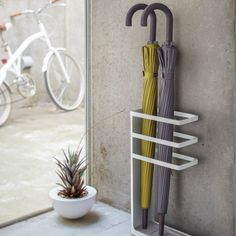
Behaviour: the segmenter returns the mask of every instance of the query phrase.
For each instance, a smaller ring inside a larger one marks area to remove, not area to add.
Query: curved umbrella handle
[[[166,41],[167,43],[171,43],[173,39],[173,17],[172,13],[169,8],[165,5],[160,3],[152,3],[154,4],[150,4],[147,8],[146,7],[142,15],[141,20],[141,25],[143,26],[147,26],[147,21],[148,15],[154,11],[156,9],[158,9],[164,12],[166,16]]]
[[[126,26],[132,26],[132,18],[135,12],[139,10],[144,10],[144,9],[149,6],[146,4],[144,4],[140,3],[142,4],[137,4],[130,8],[126,16]],[[150,14],[150,40],[151,42],[155,42],[156,40],[156,15],[154,11],[149,11],[149,13],[147,16],[148,19],[148,15]],[[147,24],[146,25],[147,27]]]

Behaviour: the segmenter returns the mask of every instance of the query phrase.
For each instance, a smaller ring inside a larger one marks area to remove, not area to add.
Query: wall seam
[[[88,171],[88,176],[87,174],[88,179],[88,183],[89,185],[93,185],[93,174],[92,176],[93,170],[93,133],[92,129],[93,123],[93,116],[92,95],[92,91],[91,60],[91,8],[91,1],[89,0],[85,0],[86,2],[86,54],[86,124],[87,136],[86,140],[87,144],[86,150],[87,148],[89,166]]]
[[[233,202],[234,206],[233,219],[233,235],[236,236],[236,202],[235,198],[236,194],[236,185],[235,187],[236,179],[236,154],[236,150],[235,145],[236,147],[236,129],[235,127],[233,132],[234,134],[234,139],[233,143],[234,147],[233,146],[234,158],[234,163],[233,182],[233,188],[234,186],[233,193]],[[234,76],[236,76],[236,0],[234,2]],[[233,124],[236,119],[236,105],[235,101],[236,95],[236,77],[234,82],[233,99]]]

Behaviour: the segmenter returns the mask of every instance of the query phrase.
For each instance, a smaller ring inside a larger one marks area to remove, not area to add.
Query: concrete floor
[[[76,220],[67,220],[60,217],[54,211],[30,219],[2,229],[0,229],[0,236],[42,236],[51,236],[55,235],[60,236],[122,236],[130,236],[130,216],[129,214],[111,207],[102,203],[97,203],[94,207],[90,213],[82,219]]]
[[[52,105],[44,104],[40,106],[30,108],[14,109],[10,120],[4,127],[0,128],[0,144],[1,148],[0,163],[0,194],[0,224],[32,213],[47,208],[51,206],[48,196],[49,189],[53,187],[57,180],[55,172],[55,162],[52,157],[57,155],[61,155],[61,149],[66,148],[70,145],[76,145],[84,133],[85,127],[85,114],[84,109],[79,109],[68,113],[58,110]]]

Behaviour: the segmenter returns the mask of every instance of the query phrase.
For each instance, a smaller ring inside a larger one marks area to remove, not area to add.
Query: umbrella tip
[[[165,215],[163,214],[159,214],[159,236],[163,236],[164,235],[164,231],[165,219]]]
[[[147,229],[148,223],[148,209],[147,208],[143,208],[142,211],[143,215],[142,213],[142,227],[143,229]]]

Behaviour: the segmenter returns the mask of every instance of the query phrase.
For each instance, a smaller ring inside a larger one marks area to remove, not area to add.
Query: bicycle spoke
[[[58,100],[62,102],[62,98],[66,89],[66,86],[63,86],[61,91],[58,97]]]
[[[84,89],[81,85],[84,79],[81,68],[78,64],[65,50],[59,51],[59,52],[67,74],[69,77],[70,81],[68,84],[57,57],[54,55],[52,60],[50,60],[50,64],[48,66],[48,70],[46,74],[46,78],[47,88],[53,102],[60,108],[64,110],[73,110],[77,108],[81,104],[83,97],[80,93],[84,93]]]
[[[54,79],[59,82],[61,81],[61,77],[60,79],[61,76],[61,73],[57,71],[59,70],[55,67],[55,69],[53,68],[55,75]]]

